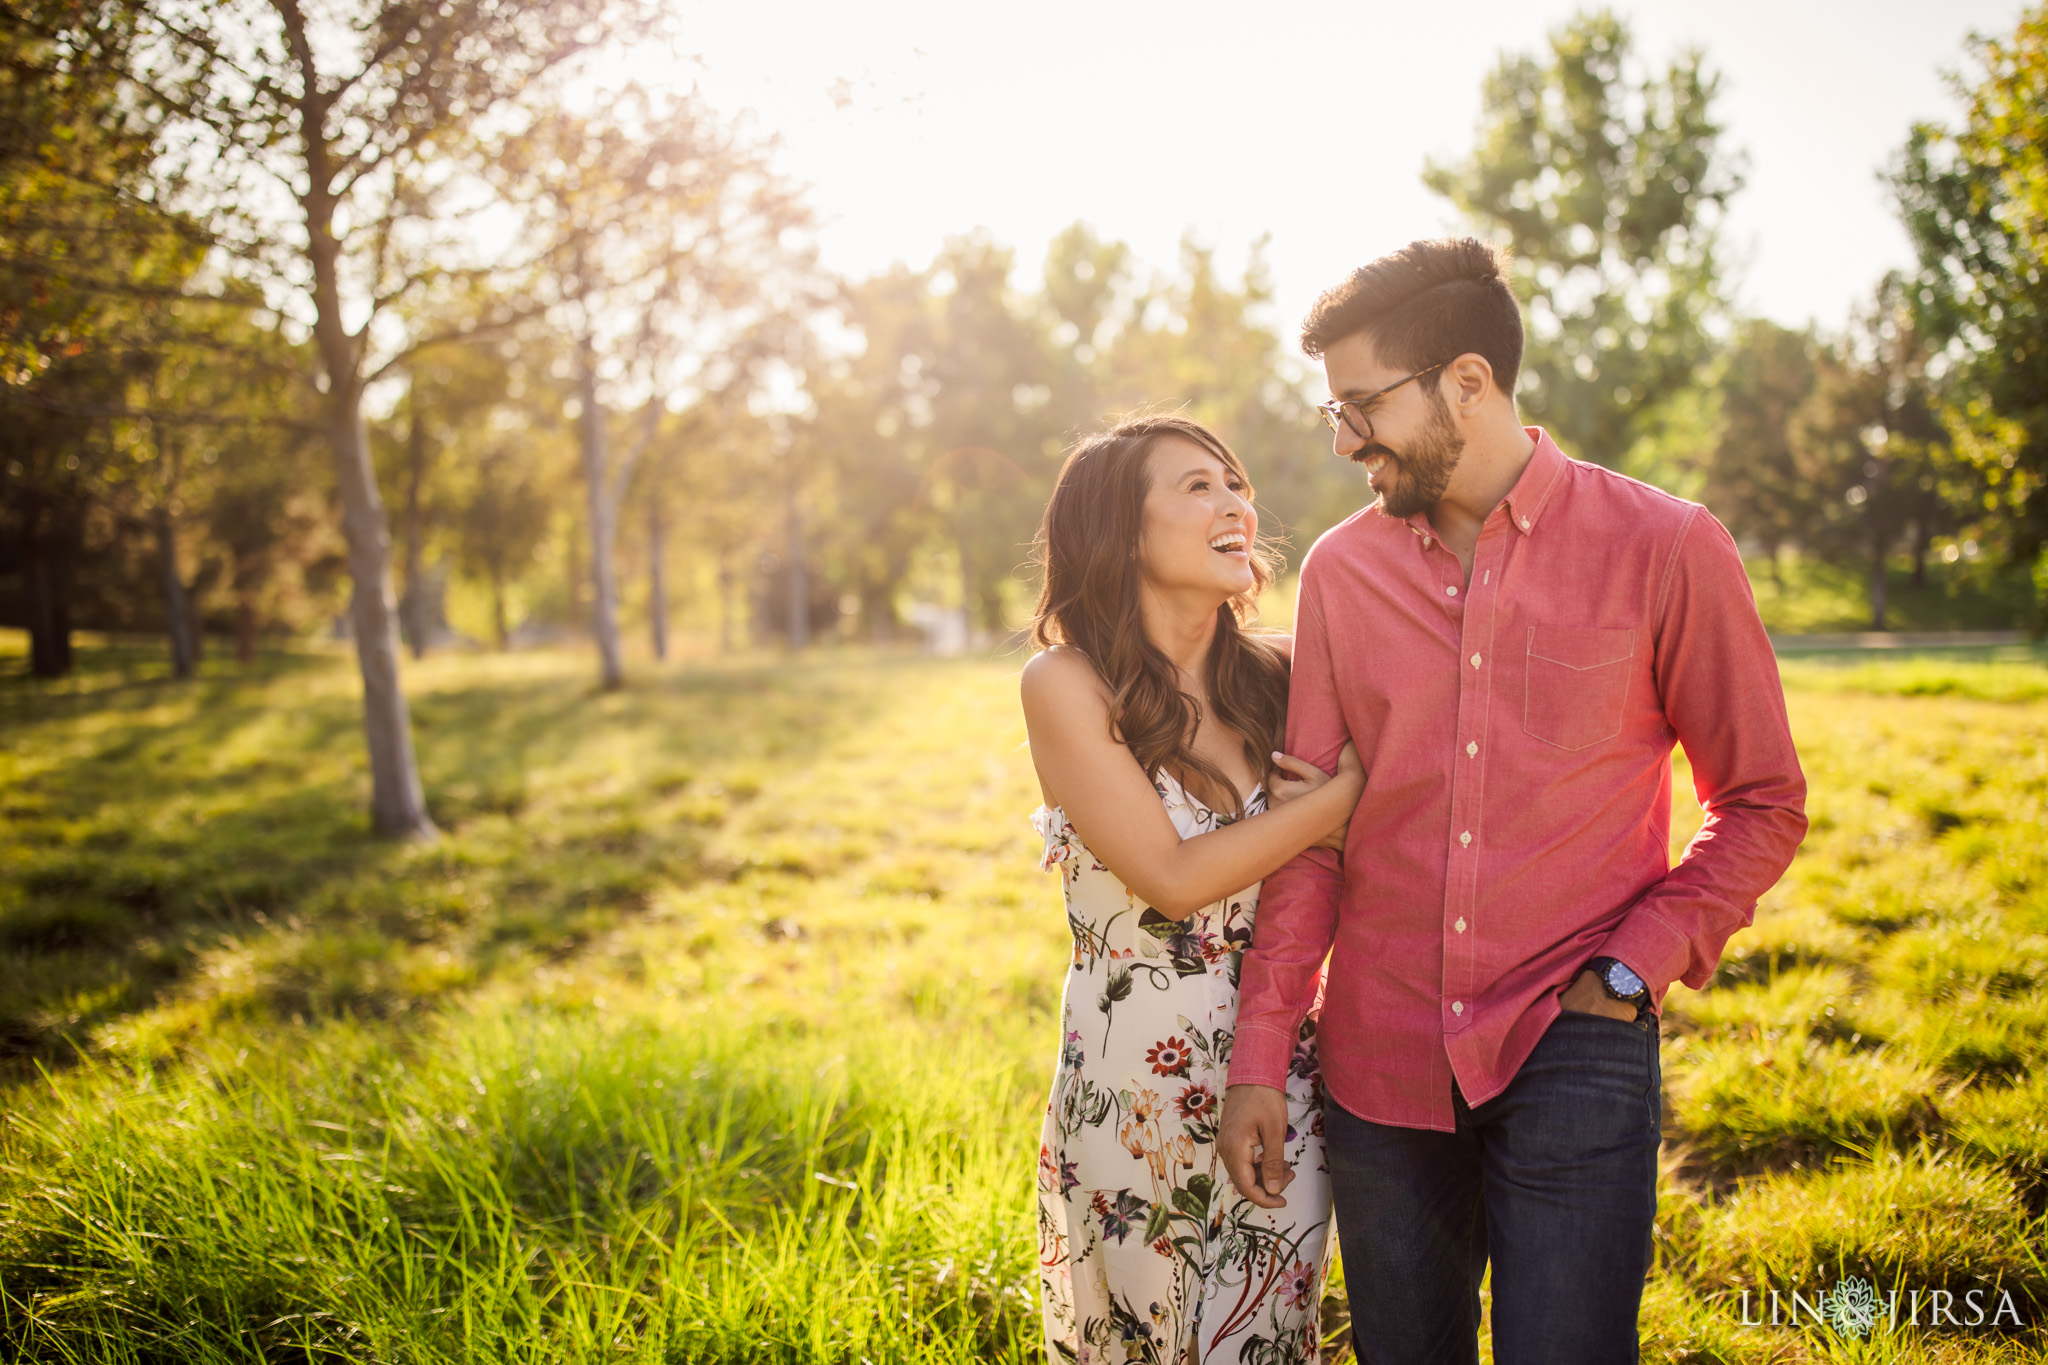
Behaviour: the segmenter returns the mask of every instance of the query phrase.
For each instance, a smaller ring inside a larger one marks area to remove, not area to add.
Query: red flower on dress
[[[1217,1107],[1217,1100],[1214,1092],[1207,1084],[1195,1083],[1184,1088],[1176,1099],[1176,1106],[1182,1118],[1193,1121],[1212,1117]]]
[[[1146,1059],[1156,1074],[1163,1076],[1186,1076],[1191,1060],[1188,1044],[1176,1036],[1170,1036],[1164,1040],[1156,1043],[1147,1051]]]

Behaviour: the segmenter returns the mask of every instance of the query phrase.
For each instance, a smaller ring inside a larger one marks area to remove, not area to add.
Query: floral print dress
[[[1062,1007],[1063,1044],[1042,1131],[1037,1182],[1042,1297],[1049,1363],[1154,1362],[1179,1365],[1192,1339],[1197,1361],[1270,1365],[1318,1360],[1319,1307],[1331,1222],[1313,1013],[1303,1024],[1288,1082],[1287,1157],[1296,1172],[1283,1209],[1262,1210],[1236,1194],[1218,1156],[1215,1139],[1236,1021],[1240,958],[1251,941],[1259,888],[1255,885],[1176,922],[1139,901],[1086,847],[1060,809],[1041,807],[1032,820],[1044,838],[1043,869],[1060,871],[1074,950]],[[1228,824],[1163,771],[1155,786],[1183,840]],[[1248,814],[1265,809],[1262,789],[1248,803]]]

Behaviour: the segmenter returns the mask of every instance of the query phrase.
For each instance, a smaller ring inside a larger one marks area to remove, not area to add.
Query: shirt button
[[[1476,756],[1478,749],[1476,742],[1468,742],[1466,749],[1468,756]]]
[[[1524,530],[1528,530],[1531,525],[1531,518],[1524,516],[1519,523]]]
[[[1465,918],[1461,917],[1456,920],[1454,927],[1457,932],[1461,934],[1466,931],[1467,926]]]
[[[1472,840],[1472,835],[1468,830],[1460,834],[1459,838],[1461,845],[1465,845],[1469,846]]]
[[[1471,665],[1475,668],[1481,667],[1481,655],[1476,653],[1471,656],[1470,661]]]
[[[1445,590],[1448,596],[1454,597],[1458,595],[1459,589],[1454,585],[1447,585]]]
[[[1426,535],[1421,538],[1421,547],[1425,550],[1431,549],[1433,543],[1433,539]]]
[[[1453,1001],[1451,1007],[1454,1014],[1462,1015],[1464,1009],[1464,1005],[1462,1001]]]

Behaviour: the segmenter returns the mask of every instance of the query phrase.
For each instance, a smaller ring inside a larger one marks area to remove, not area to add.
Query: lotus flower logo
[[[1827,1321],[1839,1333],[1861,1339],[1868,1335],[1875,1323],[1879,1308],[1879,1302],[1873,1286],[1860,1276],[1838,1282],[1825,1301]]]

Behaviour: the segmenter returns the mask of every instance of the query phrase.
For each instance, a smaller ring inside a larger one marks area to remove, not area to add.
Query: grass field
[[[1923,581],[1914,585],[1909,560],[1899,556],[1887,572],[1887,627],[1904,631],[1999,630],[2027,628],[2033,618],[2033,593],[2026,570],[1999,569],[1967,561],[1953,565],[1937,559],[1927,564]],[[1770,631],[1793,633],[1859,632],[1870,629],[1867,571],[1786,554],[1773,574],[1768,559],[1750,559],[1748,568],[1760,615]]]
[[[252,675],[165,682],[157,652],[100,649],[64,684],[34,685],[0,659],[0,1017],[7,1121],[0,1131],[0,1358],[45,1361],[1027,1361],[1036,1350],[1031,1163],[1066,952],[1056,883],[1035,873],[1025,815],[1035,803],[1009,662],[939,662],[847,652],[650,671],[624,694],[594,693],[592,662],[575,653],[434,659],[408,672],[438,845],[398,849],[370,841],[352,670],[336,656],[280,656]],[[1813,789],[1811,839],[1704,993],[1676,992],[1665,1044],[1667,1132],[1657,1268],[1643,1312],[1647,1361],[2040,1361],[2048,1334],[2048,668],[2037,651],[2007,657],[1787,663],[1788,698]],[[1811,1301],[1849,1275],[1921,1295],[1918,1325],[1859,1339],[1809,1325],[1750,1326],[1775,1290]],[[1963,1324],[1972,1288],[1987,1319],[2007,1292],[2024,1326]],[[1932,1292],[1955,1294],[1952,1324],[1927,1327]]]

